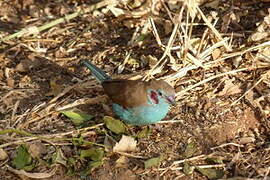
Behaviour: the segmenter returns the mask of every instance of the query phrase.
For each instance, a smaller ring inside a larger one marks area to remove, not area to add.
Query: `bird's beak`
[[[174,96],[167,96],[166,99],[168,102],[170,104],[174,106],[176,105],[175,98]]]

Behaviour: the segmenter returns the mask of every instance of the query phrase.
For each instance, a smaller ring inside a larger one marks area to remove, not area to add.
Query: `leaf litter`
[[[37,179],[48,178],[67,178],[66,171],[74,178],[83,178],[89,176],[93,179],[123,179],[127,177],[141,179],[152,179],[156,177],[167,179],[191,178],[198,179],[207,178],[211,179],[224,178],[269,178],[269,134],[270,130],[269,71],[269,17],[270,13],[268,0],[223,2],[218,0],[212,1],[145,1],[141,0],[129,1],[101,1],[97,3],[86,1],[45,2],[27,1],[20,3],[5,0],[0,2],[1,27],[0,32],[0,115],[1,119],[0,128],[0,176],[9,179],[14,179],[15,175]],[[148,127],[131,127],[112,117],[107,107],[110,103],[104,96],[102,89],[79,63],[80,58],[87,58],[116,78],[134,79],[139,78],[149,79],[154,77],[164,79],[175,87],[177,94],[177,106],[172,108],[164,122]]]

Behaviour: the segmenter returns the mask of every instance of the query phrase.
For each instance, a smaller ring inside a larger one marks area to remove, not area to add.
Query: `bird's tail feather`
[[[93,75],[96,79],[98,81],[101,83],[107,80],[109,80],[112,78],[106,74],[106,73],[96,66],[90,62],[86,60],[82,60],[82,63],[91,71]]]

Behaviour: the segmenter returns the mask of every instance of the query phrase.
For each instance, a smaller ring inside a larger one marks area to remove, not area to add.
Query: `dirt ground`
[[[98,180],[117,179],[235,179],[270,179],[270,14],[270,2],[266,0],[239,0],[231,1],[215,0],[211,1],[139,0],[122,1],[72,0],[63,1],[3,0],[0,3],[0,173],[0,179],[90,179]],[[124,132],[117,133],[103,120],[108,116],[116,117],[110,111],[110,102],[104,94],[103,89],[80,63],[81,59],[88,59],[113,77],[127,79],[150,78],[165,79],[175,88],[177,104],[173,106],[165,119],[157,124],[139,127],[126,125]],[[82,123],[76,123],[62,111],[75,110],[92,116]],[[124,135],[130,139],[123,144],[135,143],[134,148],[130,146],[121,151],[114,150],[118,141],[122,140]]]

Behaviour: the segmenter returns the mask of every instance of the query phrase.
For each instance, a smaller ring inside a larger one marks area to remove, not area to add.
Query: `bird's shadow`
[[[34,109],[38,112],[50,105],[49,102],[59,94],[63,92],[67,88],[71,87],[77,84],[81,80],[86,78],[81,72],[85,70],[78,60],[69,66],[64,65],[62,66],[41,56],[25,51],[12,50],[17,48],[12,47],[5,49],[5,53],[9,60],[4,67],[10,70],[9,74],[14,83],[4,91],[3,95],[7,104],[4,105],[8,111],[2,113],[6,115],[6,118],[10,118],[13,112],[15,116],[20,116],[26,113],[30,112]],[[98,92],[93,89],[90,94],[82,94],[88,91],[81,92],[71,88],[71,90],[58,99],[57,99],[56,103],[67,104],[84,97],[94,97]],[[96,107],[85,105],[84,109],[92,109]],[[102,106],[98,106],[94,112],[98,112]],[[26,118],[22,121],[27,121],[31,119]],[[64,102],[67,98],[69,102]],[[9,81],[7,78],[3,81]],[[18,104],[15,110],[15,104]],[[43,108],[36,108],[40,106]],[[55,111],[55,108],[51,109]],[[69,67],[72,71],[68,69]]]

